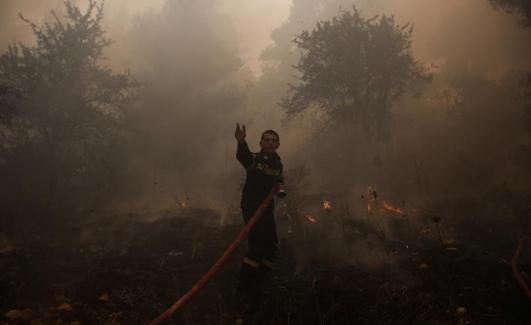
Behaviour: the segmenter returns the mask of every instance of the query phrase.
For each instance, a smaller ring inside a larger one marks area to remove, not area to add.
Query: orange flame
[[[179,200],[179,198],[177,197],[175,197],[175,200],[178,206],[183,209],[187,208],[189,204],[189,197],[185,196],[184,199]]]
[[[382,205],[385,210],[392,212],[394,212],[403,216],[407,215],[406,214],[403,209],[396,207],[387,202],[383,202],[383,205]]]
[[[305,215],[305,217],[308,221],[309,223],[314,224],[317,222],[316,218],[313,216],[309,214],[307,215]]]
[[[328,200],[324,199],[322,205],[323,209],[327,210],[328,212],[332,207],[331,202]]]

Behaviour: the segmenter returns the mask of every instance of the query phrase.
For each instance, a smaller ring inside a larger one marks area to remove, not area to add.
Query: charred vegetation
[[[147,324],[158,316],[194,285],[235,239],[243,225],[240,207],[243,173],[235,161],[234,123],[245,121],[249,145],[254,152],[262,129],[278,130],[287,197],[276,204],[280,256],[273,272],[266,279],[261,294],[248,301],[243,324],[529,324],[531,278],[531,51],[528,2],[495,0],[447,1],[419,13],[426,0],[396,1],[292,0],[283,21],[268,27],[269,45],[260,47],[259,69],[250,65],[247,50],[237,26],[238,15],[250,14],[255,3],[236,8],[230,1],[161,0],[150,8],[138,2],[56,2],[51,0],[29,6],[7,1],[0,4],[1,43],[0,66],[0,223],[0,324]],[[167,321],[176,324],[232,324],[243,316],[234,296],[239,263],[245,254],[245,242],[199,294]],[[39,6],[46,6],[48,14],[34,18]],[[257,33],[264,28],[258,23],[244,27]]]

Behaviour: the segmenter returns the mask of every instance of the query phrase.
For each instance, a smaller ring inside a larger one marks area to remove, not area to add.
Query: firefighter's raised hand
[[[237,122],[235,133],[235,136],[238,142],[240,143],[244,141],[245,141],[246,133],[246,128],[244,124],[241,129],[240,126]]]

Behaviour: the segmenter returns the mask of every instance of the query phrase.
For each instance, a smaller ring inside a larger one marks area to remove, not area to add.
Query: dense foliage
[[[294,39],[298,48],[302,49],[302,55],[296,67],[300,73],[300,83],[291,87],[291,92],[282,102],[283,107],[289,115],[297,114],[316,104],[327,113],[331,125],[345,124],[350,125],[357,125],[363,128],[368,136],[380,138],[386,135],[390,119],[390,111],[393,101],[403,94],[411,84],[419,80],[427,80],[429,76],[427,69],[418,63],[413,57],[410,50],[411,44],[412,26],[408,24],[398,26],[392,16],[365,18],[354,8],[350,13],[346,11],[328,21],[319,22],[313,31],[304,31]]]

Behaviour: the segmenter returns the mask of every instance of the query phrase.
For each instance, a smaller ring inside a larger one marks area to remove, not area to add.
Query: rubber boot
[[[252,289],[256,282],[258,273],[259,267],[252,266],[247,263],[242,263],[239,274],[238,279],[237,291],[242,293],[246,293]]]
[[[264,295],[264,284],[265,280],[269,274],[270,274],[273,269],[272,267],[273,263],[268,261],[269,260],[264,260],[260,265],[260,266],[257,271],[256,278],[256,285],[257,291],[259,291],[260,295]],[[266,288],[265,292],[269,292],[270,291]]]
[[[259,267],[254,267],[245,262],[241,264],[240,271],[238,277],[238,281],[233,297],[233,308],[238,319],[239,318],[247,318],[247,315],[253,313],[253,306],[255,302],[255,298],[256,294],[255,291],[258,272]]]

